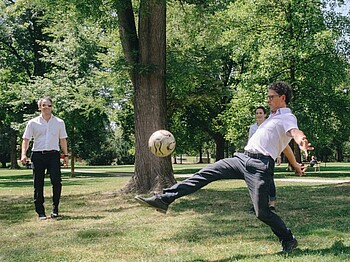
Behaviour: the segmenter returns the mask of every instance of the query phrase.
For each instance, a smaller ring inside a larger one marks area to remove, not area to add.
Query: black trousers
[[[291,232],[286,226],[282,219],[275,213],[271,211],[268,204],[271,180],[271,175],[273,174],[275,161],[270,157],[265,157],[253,158],[241,153],[236,153],[234,157],[224,159],[209,165],[193,175],[193,176],[169,188],[163,190],[163,194],[160,195],[163,201],[170,204],[176,199],[194,192],[212,182],[223,179],[244,179],[248,187],[249,193],[258,219],[259,219],[269,226],[280,241],[290,241],[293,237]]]
[[[35,209],[38,214],[45,214],[44,201],[44,181],[46,170],[49,175],[52,186],[53,196],[52,212],[58,213],[58,207],[61,195],[62,186],[61,181],[60,156],[59,151],[52,151],[46,152],[42,152],[32,152],[31,158],[33,165],[34,187],[34,199]]]

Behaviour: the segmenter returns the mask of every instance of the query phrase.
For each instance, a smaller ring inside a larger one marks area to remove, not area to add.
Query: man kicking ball
[[[308,150],[313,150],[306,137],[302,131],[298,129],[297,120],[287,105],[290,101],[292,96],[292,91],[289,85],[284,82],[274,82],[268,86],[268,92],[267,99],[270,110],[270,116],[262,123],[246,145],[244,153],[237,153],[231,158],[226,158],[209,165],[196,173],[191,177],[164,190],[162,194],[156,195],[149,198],[145,198],[138,196],[134,197],[139,203],[156,209],[161,212],[166,213],[169,205],[178,198],[192,193],[212,182],[223,179],[244,179],[247,185],[257,218],[269,226],[282,243],[282,252],[291,251],[298,246],[297,240],[281,218],[275,213],[270,210],[268,202],[269,198],[269,189],[276,159],[287,146],[292,138],[306,154]],[[297,164],[294,167],[299,174],[303,172],[301,165]]]

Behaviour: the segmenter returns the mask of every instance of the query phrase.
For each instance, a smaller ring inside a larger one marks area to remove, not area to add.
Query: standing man
[[[46,220],[46,217],[44,205],[44,184],[45,170],[49,174],[53,192],[53,200],[51,218],[58,218],[58,209],[61,193],[62,186],[61,182],[60,151],[60,147],[64,155],[64,164],[68,166],[67,132],[66,134],[64,121],[59,118],[52,115],[52,99],[49,97],[44,97],[38,100],[38,108],[41,113],[39,116],[29,121],[23,135],[21,160],[22,164],[27,162],[26,152],[28,148],[30,139],[34,138],[34,141],[31,155],[31,159],[33,168],[34,184],[34,199],[35,209],[39,217],[39,220]]]
[[[269,189],[276,159],[287,146],[290,141],[293,138],[303,152],[313,149],[302,131],[298,129],[297,120],[289,108],[286,107],[290,101],[292,96],[292,91],[289,85],[284,82],[276,82],[269,85],[267,99],[271,112],[270,116],[259,127],[255,133],[248,142],[245,148],[245,153],[236,153],[233,158],[227,158],[209,165],[196,173],[191,177],[164,190],[162,194],[147,198],[136,196],[135,199],[142,204],[156,209],[161,212],[166,213],[169,205],[178,198],[191,194],[210,183],[222,179],[244,179],[248,187],[251,199],[254,206],[257,218],[269,226],[281,242],[283,252],[292,251],[298,244],[291,231],[280,217],[276,213],[271,211],[268,204]],[[297,163],[294,167],[298,173],[303,173],[301,168]]]

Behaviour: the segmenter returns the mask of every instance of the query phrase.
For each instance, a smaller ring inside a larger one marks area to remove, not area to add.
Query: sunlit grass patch
[[[277,212],[285,221],[299,240],[299,248],[291,254],[279,255],[280,244],[269,228],[247,211],[251,205],[244,181],[225,180],[213,183],[193,194],[177,200],[170,206],[167,216],[142,206],[133,200],[134,195],[119,195],[115,193],[128,182],[129,177],[105,176],[101,175],[75,179],[64,177],[60,211],[61,219],[57,220],[50,219],[39,222],[35,213],[32,200],[33,188],[32,182],[8,180],[0,185],[0,261],[260,261],[347,261],[350,255],[350,222],[349,218],[350,184],[325,184],[319,183],[277,182]],[[52,194],[48,180],[45,185],[45,206],[49,214]]]

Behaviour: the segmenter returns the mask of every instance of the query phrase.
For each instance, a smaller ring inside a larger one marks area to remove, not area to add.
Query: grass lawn
[[[248,193],[244,181],[234,180],[226,180],[213,183],[193,194],[179,199],[171,205],[167,215],[142,207],[133,200],[134,195],[117,195],[110,193],[126,185],[134,166],[88,167],[77,167],[76,178],[70,178],[68,173],[63,174],[63,189],[60,209],[61,219],[55,220],[38,221],[32,201],[33,190],[31,170],[26,169],[16,170],[0,169],[0,261],[239,261],[350,261],[350,183],[327,183],[336,180],[350,180],[350,163],[327,163],[326,167],[322,164],[320,173],[309,170],[304,177],[300,178],[286,171],[285,165],[276,168],[276,181],[278,198],[277,211],[299,240],[299,248],[290,254],[277,254],[280,244],[269,228],[246,211],[250,208]],[[175,174],[191,174],[204,165],[174,165]],[[48,179],[45,184],[46,208],[49,215],[51,200],[51,187]],[[310,181],[301,183],[297,179]]]

